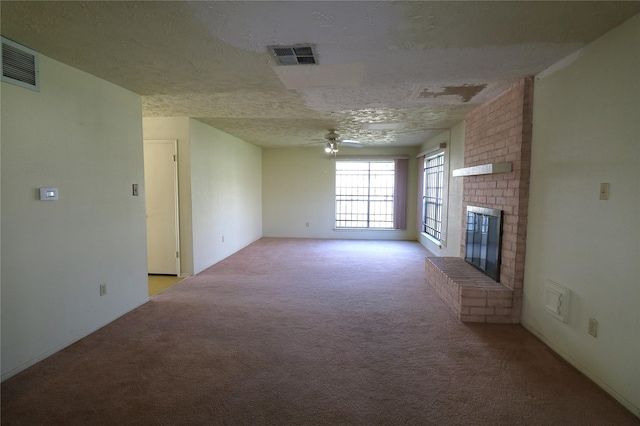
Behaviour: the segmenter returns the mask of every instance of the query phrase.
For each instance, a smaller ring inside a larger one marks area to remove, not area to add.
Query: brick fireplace
[[[451,179],[464,179],[463,190],[463,212],[470,205],[503,211],[500,283],[496,282],[475,269],[464,261],[466,232],[462,232],[460,258],[427,258],[427,279],[460,320],[471,322],[486,322],[519,323],[521,314],[525,256],[532,127],[533,78],[526,78],[511,87],[503,94],[470,112],[466,117],[466,126],[464,160],[465,169],[458,171],[462,176]],[[463,214],[462,230],[466,228],[466,215]]]

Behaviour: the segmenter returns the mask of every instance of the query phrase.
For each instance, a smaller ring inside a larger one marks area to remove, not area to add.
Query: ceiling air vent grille
[[[280,45],[276,46],[268,46],[268,50],[273,54],[276,60],[279,65],[313,65],[318,63],[315,53],[315,46],[311,44],[299,44],[295,45],[285,46]]]
[[[1,38],[2,46],[2,80],[9,83],[34,90],[39,91],[39,64],[38,53],[3,37]]]

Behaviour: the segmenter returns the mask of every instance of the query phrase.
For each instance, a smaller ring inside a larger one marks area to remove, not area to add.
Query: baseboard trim
[[[619,402],[633,414],[640,418],[640,408],[607,384],[607,383],[570,355],[562,350],[550,341],[535,328],[523,321],[520,322],[522,326],[533,334],[566,361],[577,369]]]
[[[194,271],[193,275],[195,276],[209,268],[231,256],[241,250],[245,248],[259,240],[264,237],[260,237],[255,239],[230,251],[225,254],[221,257],[204,267],[198,270],[194,267]]]
[[[117,314],[110,318],[105,322],[93,328],[89,329],[65,342],[52,348],[37,356],[14,368],[9,371],[2,374],[0,381],[4,381],[14,376],[63,349],[75,343],[102,328],[119,318],[136,309],[150,301],[150,297],[147,297],[137,304],[127,308],[122,312]]]

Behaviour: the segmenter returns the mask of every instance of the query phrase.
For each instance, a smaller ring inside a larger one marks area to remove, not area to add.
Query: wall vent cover
[[[38,53],[3,37],[1,38],[2,48],[2,75],[1,79],[6,82],[30,89],[39,91],[39,57]]]
[[[275,58],[279,65],[314,65],[318,63],[315,53],[315,46],[312,44],[297,44],[288,46],[282,45],[267,46],[268,50]]]

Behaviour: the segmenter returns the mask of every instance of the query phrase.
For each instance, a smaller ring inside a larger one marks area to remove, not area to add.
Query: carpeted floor
[[[151,299],[149,303],[2,384],[2,425],[509,425],[638,425],[639,420],[521,327],[516,325],[460,324],[424,281],[424,258],[427,252],[416,242],[386,242],[272,239],[264,238],[196,276],[187,278]]]

